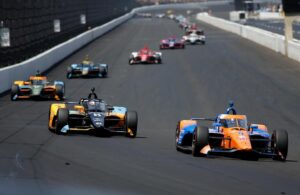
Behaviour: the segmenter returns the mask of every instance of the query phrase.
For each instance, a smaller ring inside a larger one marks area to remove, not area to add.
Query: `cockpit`
[[[225,117],[223,117],[222,115],[219,119],[218,117],[217,123],[219,123],[222,127],[229,128],[236,128],[234,127],[239,128],[248,129],[247,120],[247,118],[243,115],[233,115],[236,116],[241,116],[239,117],[226,117],[227,116],[229,115],[225,115]]]
[[[104,101],[97,99],[82,99],[80,103],[82,104],[86,111],[91,112],[105,112],[106,110],[106,105]]]
[[[30,82],[32,85],[44,85],[48,82],[45,80],[35,79],[31,79]]]
[[[140,49],[140,54],[147,55],[149,54],[149,50],[143,50],[145,49],[141,50]]]

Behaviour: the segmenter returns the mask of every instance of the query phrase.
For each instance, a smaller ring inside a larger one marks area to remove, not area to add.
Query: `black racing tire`
[[[61,108],[59,109],[58,109],[57,113],[57,117],[55,129],[55,133],[58,134],[62,134],[61,130],[64,126],[68,124],[69,110],[65,108]]]
[[[202,41],[202,44],[205,45],[207,43],[204,41]]]
[[[108,70],[107,69],[107,68],[100,66],[99,69],[99,73],[100,73],[102,77],[107,77]]]
[[[129,65],[133,65],[134,63],[133,64],[134,59],[130,58],[129,61]]]
[[[135,138],[137,134],[138,117],[137,112],[133,111],[127,111],[125,115],[125,124],[126,132],[126,136],[131,138]],[[132,133],[132,135],[129,133],[128,129],[131,129]]]
[[[11,88],[11,101],[15,101],[16,99],[13,98],[15,97],[13,96],[18,95],[19,91],[19,86],[15,84],[13,84]]]
[[[162,62],[161,58],[159,58],[155,60],[156,65],[157,64],[161,64]]]
[[[272,135],[272,141],[271,145],[274,150],[276,156],[273,157],[273,160],[284,161],[285,161],[288,153],[288,134],[286,130],[275,130]]]
[[[55,86],[56,88],[56,95],[60,98],[58,99],[63,100],[65,92],[65,90],[64,85],[57,85]]]
[[[180,148],[178,146],[177,139],[179,138],[180,130],[180,122],[179,120],[177,127],[176,126],[175,137],[175,146],[177,151],[180,151]]]
[[[72,73],[67,73],[66,77],[68,78],[66,79],[72,79],[73,77]]]
[[[68,67],[67,72],[67,76],[66,74],[67,79],[72,79],[73,75],[72,77],[72,68],[70,67]]]
[[[192,155],[195,157],[201,156],[200,150],[207,145],[208,145],[209,141],[208,143],[209,136],[209,132],[207,127],[201,126],[198,123],[194,131],[192,143]]]

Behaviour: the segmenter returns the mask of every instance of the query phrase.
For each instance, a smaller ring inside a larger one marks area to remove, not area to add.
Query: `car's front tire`
[[[285,161],[288,153],[288,135],[287,131],[283,130],[276,130],[273,132],[272,139],[272,144],[271,142],[272,147],[274,150],[276,156],[273,157],[274,160]]]
[[[137,134],[137,130],[138,118],[137,112],[133,111],[127,111],[125,117],[125,124],[126,132],[126,136],[131,138],[135,138]]]
[[[130,58],[132,59],[129,59],[129,65],[133,65],[134,63],[134,59]]]
[[[107,77],[108,72],[107,68],[100,66],[99,70],[101,78],[102,77]]]
[[[62,128],[68,124],[69,110],[65,108],[60,108],[59,110],[58,108],[57,117],[55,129],[55,133],[58,134],[62,134],[61,129],[62,131]]]
[[[18,95],[19,91],[19,86],[14,84],[13,84],[11,88],[11,100],[13,101],[17,100],[15,98],[16,95]]]
[[[199,126],[199,124],[198,123],[194,131],[192,143],[192,155],[196,157],[199,156],[201,156],[200,150],[207,145],[208,145],[209,133],[208,128],[203,126]]]

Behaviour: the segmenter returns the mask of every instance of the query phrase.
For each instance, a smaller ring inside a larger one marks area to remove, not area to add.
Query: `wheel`
[[[133,58],[129,59],[129,65],[130,65],[134,64],[134,60],[132,59]]]
[[[288,153],[288,133],[284,130],[275,130],[272,135],[272,141],[271,145],[274,150],[276,156],[272,158],[275,160],[284,161],[285,161]]]
[[[99,72],[101,77],[106,77],[108,72],[107,69],[107,68],[100,66],[99,68]]]
[[[131,138],[135,138],[137,134],[137,130],[138,118],[137,112],[133,111],[127,111],[125,117],[126,136]]]
[[[183,43],[182,48],[183,49],[185,49],[185,45]]]
[[[202,41],[202,44],[205,45],[207,43],[204,41]]]
[[[162,62],[161,58],[159,58],[155,60],[156,65],[157,64],[161,64]]]
[[[192,155],[196,157],[201,155],[200,150],[207,145],[208,145],[208,139],[209,137],[208,128],[203,126],[199,126],[199,124],[198,123],[194,131],[192,143]]]
[[[178,124],[176,128],[175,135],[175,146],[177,151],[181,151],[180,150],[178,146],[178,140],[180,132],[180,122],[178,122]]]
[[[58,99],[63,100],[64,95],[65,91],[65,90],[63,85],[56,85],[56,95],[60,98]]]
[[[60,108],[57,113],[57,119],[55,129],[55,133],[58,134],[62,134],[61,129],[68,124],[69,110],[65,108]]]
[[[66,75],[68,79],[71,79],[72,77],[72,68],[68,67],[67,71],[67,75]]]
[[[18,95],[19,91],[19,86],[14,84],[13,84],[11,88],[11,100],[13,101],[17,100],[15,98],[16,95]]]

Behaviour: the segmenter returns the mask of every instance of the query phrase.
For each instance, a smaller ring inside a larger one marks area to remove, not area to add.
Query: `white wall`
[[[239,24],[222,19],[210,16],[206,13],[200,13],[198,14],[197,15],[197,19],[201,21],[205,22],[214,26],[230,32],[234,33],[254,42],[255,42],[263,46],[285,55],[285,37],[281,35],[273,33],[268,31],[253,27]],[[300,42],[298,42],[294,40],[295,41],[290,41],[288,45],[288,57],[289,57],[300,62]]]
[[[112,29],[131,18],[135,11],[127,14],[123,16],[113,20],[101,26],[88,31],[77,36],[44,52],[32,58],[18,64],[0,69],[0,93],[9,90],[14,80],[27,80],[30,75],[34,75],[37,70],[43,72],[52,67],[52,66],[83,46]]]

